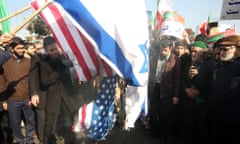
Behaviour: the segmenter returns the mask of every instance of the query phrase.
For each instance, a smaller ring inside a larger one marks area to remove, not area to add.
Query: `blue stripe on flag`
[[[131,64],[125,57],[119,45],[118,44],[101,26],[94,18],[88,10],[84,6],[80,1],[81,0],[71,0],[71,3],[67,0],[54,0],[57,2],[77,21],[80,26],[84,28],[87,33],[92,37],[98,46],[101,53],[117,67],[124,77],[127,82],[132,85],[139,86],[140,84],[135,75],[133,72],[133,68]]]

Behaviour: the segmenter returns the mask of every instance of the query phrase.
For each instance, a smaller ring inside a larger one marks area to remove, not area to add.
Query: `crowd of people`
[[[190,41],[187,36],[183,40],[172,36],[165,36],[155,35],[151,42],[149,60],[150,61],[149,82],[148,86],[149,110],[146,126],[146,130],[159,138],[162,144],[233,144],[240,143],[238,138],[240,126],[239,104],[240,98],[240,35],[233,35],[221,38],[209,45],[206,35],[200,34]],[[88,93],[95,92],[96,96],[96,89],[92,90],[80,88],[74,69],[73,64],[60,48],[58,47],[54,38],[50,36],[45,37],[42,42],[40,39],[33,42],[26,42],[21,37],[6,35],[2,35],[0,41],[0,119],[1,123],[0,136],[0,143],[7,144],[15,142],[19,144],[27,143],[34,144],[34,136],[36,135],[41,143],[47,144],[53,144],[59,141],[69,144],[74,142],[74,135],[71,127],[74,120],[74,115],[83,101],[82,96],[79,100],[81,93]],[[24,136],[21,130],[22,121],[26,129],[26,133]]]
[[[21,37],[6,35],[2,35],[1,38],[0,63],[1,67],[0,82],[0,106],[1,110],[0,115],[1,124],[0,139],[0,144],[9,144],[13,143],[22,144],[31,144],[35,143],[36,135],[40,142],[41,143],[48,144],[53,144],[57,142],[68,143],[73,143],[74,137],[72,130],[72,126],[74,119],[74,115],[79,107],[79,97],[78,88],[79,84],[74,70],[72,63],[57,45],[54,38],[50,36],[44,38],[43,41],[39,40],[33,42],[25,42]],[[22,131],[22,122],[26,130],[25,135]]]
[[[152,134],[160,138],[162,144],[225,144],[223,143],[233,144],[240,143],[238,136],[240,127],[240,117],[239,112],[240,106],[238,103],[240,99],[240,35],[233,35],[221,38],[214,42],[209,44],[207,35],[197,34],[192,41],[186,37],[182,40],[172,36],[155,36],[151,43],[149,86],[149,113],[148,117],[149,121],[145,128]]]

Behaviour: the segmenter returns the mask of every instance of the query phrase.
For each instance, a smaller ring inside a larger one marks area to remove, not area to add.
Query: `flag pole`
[[[15,34],[20,30],[29,22],[37,15],[45,8],[52,2],[49,2],[51,1],[47,2],[44,4],[31,15],[21,24],[16,28],[12,31],[12,34]]]
[[[29,5],[17,11],[16,12],[9,15],[1,19],[0,18],[0,23],[1,23],[19,14],[25,11],[26,11],[31,8],[31,5]]]

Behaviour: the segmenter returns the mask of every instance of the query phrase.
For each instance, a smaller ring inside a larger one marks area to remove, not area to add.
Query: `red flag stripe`
[[[63,32],[62,33],[62,28],[59,28],[59,27],[56,22],[54,23],[50,23],[50,19],[52,22],[53,20],[56,21],[56,19],[52,14],[51,10],[48,8],[47,8],[39,14],[43,18],[44,22],[48,24],[51,30],[54,35],[60,46],[66,50],[69,46],[69,42],[67,42],[66,38]],[[83,78],[83,80],[87,80],[87,77],[84,78],[82,77],[86,75],[83,72],[82,68],[76,68],[79,74],[80,71],[81,73],[79,77],[82,81]],[[42,3],[37,3],[36,1],[32,3],[33,6],[36,10],[41,4]],[[68,52],[72,52],[70,49]],[[70,57],[75,55],[73,54]],[[78,59],[76,58],[75,58],[76,60]],[[77,62],[78,64],[78,61]]]
[[[87,49],[89,53],[91,58],[93,59],[94,64],[95,68],[96,66],[98,71],[99,69],[99,60],[96,58],[98,58],[96,52],[95,54],[94,47],[92,45],[84,36],[80,31],[78,31],[80,36],[81,36],[81,38],[84,44],[88,49]]]
[[[74,54],[76,55],[78,62],[81,66],[83,68],[83,72],[84,74],[87,78],[87,80],[90,80],[92,76],[91,75],[87,67],[87,65],[84,58],[83,57],[83,56],[77,47],[77,45],[75,41],[72,37],[72,35],[68,28],[68,27],[65,23],[65,22],[62,18],[62,16],[58,10],[55,5],[49,5],[49,9],[50,9],[52,13],[55,18],[60,18],[57,21],[57,23],[61,29],[64,34],[67,41]]]
[[[82,73],[79,77],[84,80],[88,80],[92,78],[92,76],[96,75],[99,65],[97,57],[92,45],[89,42],[77,29],[74,30],[78,32],[71,31],[69,30],[67,25],[65,21],[62,19],[63,20],[57,22],[57,25],[52,25],[49,23],[50,15],[54,15],[52,17],[59,20],[59,16],[61,20],[62,16],[63,17],[60,12],[56,6],[51,4],[48,8],[48,11],[44,13],[43,12],[39,13],[44,20],[50,27],[53,33],[61,47],[65,49],[68,47],[72,48],[67,52],[71,52],[75,53],[72,55],[76,55],[78,62],[82,69],[83,70],[76,70],[78,71],[82,71]],[[36,3],[32,3],[33,7],[36,9],[40,6]],[[79,41],[80,40],[82,40],[82,45]],[[63,41],[67,42],[67,45],[63,43],[65,42]],[[58,27],[62,30],[58,30],[57,28]],[[90,72],[93,71],[94,69],[94,74]],[[81,78],[84,76],[81,75],[83,75],[87,78]],[[77,43],[77,40],[74,39],[79,39]],[[83,53],[80,52],[84,51],[83,52]],[[47,18],[48,15],[48,20]],[[60,36],[63,35],[62,37]]]
[[[155,28],[156,30],[160,30],[163,20],[162,14],[158,11],[156,17],[156,27]]]
[[[81,119],[80,124],[83,129],[85,129],[85,123],[86,117],[87,111],[86,113],[87,109],[87,105],[85,103],[82,107]]]

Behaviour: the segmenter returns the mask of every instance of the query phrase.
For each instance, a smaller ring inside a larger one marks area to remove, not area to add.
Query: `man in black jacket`
[[[184,121],[186,126],[187,136],[185,143],[190,144],[201,144],[206,143],[206,132],[207,110],[207,102],[210,94],[211,82],[211,71],[214,63],[211,57],[206,56],[208,49],[206,45],[203,41],[195,41],[191,47],[191,60],[186,66],[183,75],[183,82],[182,82],[184,94],[182,99],[184,111],[184,117],[185,115]]]
[[[209,144],[235,144],[240,143],[239,135],[240,125],[240,107],[239,103],[240,99],[240,35],[234,35],[220,39],[219,43],[220,55],[220,62],[216,66],[214,70],[213,77],[213,84],[212,93],[209,105],[210,105],[210,114],[212,123],[211,132],[212,132],[211,137]]]

